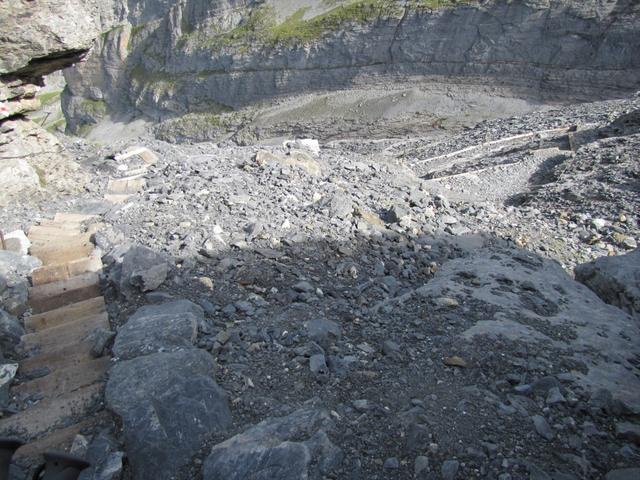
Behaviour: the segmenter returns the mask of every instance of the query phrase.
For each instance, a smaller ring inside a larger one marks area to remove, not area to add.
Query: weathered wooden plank
[[[31,287],[29,290],[29,303],[34,314],[41,313],[95,297],[101,296],[99,281],[99,275],[94,272],[89,272],[84,274],[78,275],[62,281]]]
[[[43,313],[31,316],[24,319],[25,330],[29,333],[40,331],[85,318],[101,314],[106,311],[106,307],[104,297],[100,296],[79,302]]]
[[[61,369],[59,369],[43,377],[12,387],[12,394],[25,398],[34,394],[42,394],[46,398],[53,398],[65,395],[79,389],[95,383],[101,380],[108,369],[110,364],[110,357],[103,357],[96,359],[87,359],[87,361]]]
[[[72,228],[65,228],[57,226],[46,226],[41,225],[37,226],[33,226],[29,228],[28,237],[31,241],[38,239],[46,239],[52,237],[73,237],[82,234],[82,229],[80,226]]]
[[[33,406],[10,417],[0,420],[0,433],[5,434],[18,434],[23,440],[28,441],[37,437],[54,428],[63,426],[66,420],[86,414],[88,410],[100,397],[103,387],[101,382],[82,388],[67,395],[51,399],[45,399]]]
[[[56,430],[42,437],[28,443],[19,448],[14,455],[14,459],[19,459],[30,460],[40,462],[44,452],[53,450],[60,451],[68,451],[77,435],[83,430],[97,423],[96,418],[90,418],[72,425],[68,427]]]
[[[77,341],[57,346],[37,355],[22,360],[19,364],[19,372],[26,374],[40,369],[47,368],[51,372],[61,369],[68,368],[85,362],[92,358],[90,354],[93,342],[88,340]]]
[[[97,215],[91,214],[69,213],[57,213],[54,217],[54,221],[59,223],[66,222],[70,222],[81,223],[91,219],[97,218]]]
[[[130,194],[105,194],[104,199],[112,203],[117,204],[125,203],[132,195]]]
[[[103,265],[99,256],[95,255],[63,264],[48,265],[37,269],[31,272],[31,282],[33,286],[36,286],[69,279],[74,276],[90,272],[98,272],[102,269]]]
[[[28,350],[39,348],[44,351],[46,348],[60,346],[79,341],[85,338],[94,330],[99,327],[110,329],[109,325],[108,314],[105,312],[100,314],[70,322],[65,323],[61,325],[36,332],[26,334],[21,337],[21,343],[24,348]]]

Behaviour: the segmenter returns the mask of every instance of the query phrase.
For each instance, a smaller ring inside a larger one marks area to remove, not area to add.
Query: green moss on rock
[[[95,118],[100,118],[106,115],[107,111],[107,104],[103,100],[99,100],[83,99],[81,103],[81,107],[83,111]]]
[[[248,50],[255,44],[276,45],[308,44],[317,41],[327,34],[340,30],[346,25],[363,25],[374,22],[378,19],[401,18],[407,9],[416,11],[455,7],[468,4],[477,3],[477,0],[413,0],[409,2],[394,0],[350,0],[346,1],[326,0],[324,5],[331,7],[328,11],[311,18],[305,18],[309,10],[308,6],[301,8],[278,24],[272,7],[264,6],[248,10],[245,20],[231,31],[224,33],[213,33],[200,30],[189,33],[183,39],[200,48],[206,48],[215,50],[233,46],[241,52]]]

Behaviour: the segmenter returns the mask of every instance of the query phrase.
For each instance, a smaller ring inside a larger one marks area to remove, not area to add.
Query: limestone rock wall
[[[26,115],[38,109],[40,105],[38,93],[43,83],[43,76],[71,65],[81,60],[91,49],[94,38],[120,19],[122,9],[117,2],[109,0],[16,0],[2,3],[0,10],[0,23],[2,30],[0,37],[0,176],[2,183],[0,190],[0,206],[17,199],[23,194],[47,188],[60,192],[75,191],[82,188],[83,178],[74,162],[70,159],[57,139],[35,123],[27,119]]]
[[[458,81],[497,85],[536,97],[559,97],[582,100],[619,96],[640,89],[640,4],[632,0],[600,1],[531,0],[433,1],[352,0],[339,2],[305,1],[170,0],[149,2],[129,2],[129,13],[120,30],[106,34],[91,59],[68,74],[69,89],[65,97],[65,108],[74,129],[94,120],[92,105],[82,103],[85,99],[104,101],[114,115],[129,112],[160,119],[183,113],[241,106],[267,97],[323,89],[335,89],[357,84],[416,77],[435,82]]]

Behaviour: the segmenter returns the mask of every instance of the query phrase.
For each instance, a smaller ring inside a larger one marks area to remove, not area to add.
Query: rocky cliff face
[[[2,30],[0,43],[0,205],[4,205],[15,197],[28,191],[36,191],[46,186],[65,192],[76,190],[83,185],[77,167],[66,154],[57,139],[25,116],[39,108],[40,100],[38,93],[43,82],[43,76],[69,66],[78,61],[89,51],[96,36],[120,17],[117,4],[107,1],[83,0],[46,0],[37,2],[20,0],[9,2],[4,2],[0,11],[0,23]]]
[[[536,98],[558,97],[576,99],[618,96],[640,88],[640,21],[640,5],[633,0],[599,1],[520,0],[456,1],[413,1],[369,0],[292,2],[281,0],[246,2],[233,0],[170,0],[129,4],[122,25],[103,36],[90,59],[67,74],[69,86],[63,102],[73,130],[109,113],[117,115],[132,110],[156,120],[192,111],[209,111],[229,107],[234,108],[269,97],[313,90],[342,88],[358,84],[416,77],[435,82],[468,82],[500,86]]]

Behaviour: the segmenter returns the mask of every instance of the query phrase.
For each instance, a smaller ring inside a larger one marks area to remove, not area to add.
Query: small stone
[[[533,415],[532,418],[536,432],[545,439],[549,441],[554,438],[554,434],[551,428],[545,419],[545,418],[539,415]]]
[[[457,476],[460,464],[458,460],[448,460],[443,463],[441,470],[441,475],[443,480],[454,480]]]
[[[296,292],[305,293],[309,293],[314,291],[315,289],[314,288],[309,282],[305,281],[300,281],[292,287]]]
[[[209,290],[213,290],[214,286],[213,281],[210,277],[208,277],[203,276],[198,278],[199,283]]]
[[[357,348],[363,352],[368,354],[372,354],[376,352],[375,348],[368,344],[363,342],[363,343],[357,345]]]
[[[453,366],[463,368],[469,367],[466,361],[462,358],[458,356],[450,356],[452,357],[448,357],[443,360],[444,364],[448,366]]]
[[[4,410],[8,405],[10,400],[10,396],[9,391],[12,381],[15,376],[18,369],[18,363],[9,363],[7,364],[0,365],[0,411]]]
[[[389,210],[388,215],[388,220],[392,223],[400,223],[405,222],[411,219],[411,212],[403,206],[395,205]]]
[[[359,400],[354,400],[352,403],[354,408],[358,411],[360,412],[364,412],[368,411],[371,407],[368,400],[366,399],[357,399]]]
[[[616,424],[616,436],[619,438],[630,441],[636,444],[636,445],[640,445],[640,425],[627,422],[621,422]]]
[[[429,467],[429,458],[425,456],[417,456],[414,463],[414,473],[416,477],[420,475],[423,471],[428,471]]]
[[[334,343],[340,339],[341,333],[340,325],[333,321],[322,318],[316,318],[305,323],[305,328],[308,338],[314,341],[324,348],[327,349]]]
[[[391,340],[385,340],[387,341],[383,342],[382,349],[384,355],[391,356],[397,356],[400,350],[400,346],[395,342]]]
[[[6,249],[14,252],[24,256],[28,254],[31,243],[25,234],[22,230],[18,230],[5,234],[4,237]]]
[[[560,403],[565,403],[566,401],[565,397],[562,394],[559,388],[560,387],[552,387],[549,391],[546,399],[546,403],[549,405],[554,405]]]
[[[251,303],[251,302],[243,300],[236,301],[234,305],[237,311],[249,316],[253,315],[255,312],[255,308]]]
[[[398,459],[395,457],[390,457],[385,460],[383,467],[383,469],[388,470],[395,470],[399,469],[400,465]]]
[[[640,468],[625,468],[621,469],[617,469],[611,471],[606,475],[605,480],[637,480],[640,476]]]
[[[218,333],[216,337],[217,342],[218,342],[222,345],[226,344],[230,339],[231,337],[231,333],[229,330],[225,330]]]
[[[457,223],[458,223],[458,219],[452,216],[446,215],[442,217],[442,222],[447,225],[453,225]]]
[[[310,356],[309,363],[311,372],[318,377],[324,377],[328,376],[329,372],[326,362],[325,355],[321,353]]]
[[[89,440],[83,435],[79,434],[75,436],[75,437],[70,448],[69,452],[75,456],[84,457],[87,451],[89,444]]]
[[[95,358],[99,358],[105,355],[112,344],[115,337],[116,333],[110,330],[101,327],[94,330],[91,336],[93,343],[91,349],[91,355]]]
[[[604,219],[600,218],[594,218],[591,223],[593,227],[597,230],[601,230],[602,229],[606,226],[606,222]]]
[[[454,309],[459,307],[459,303],[456,299],[449,297],[440,297],[435,300],[435,302],[436,306],[441,309]]]

